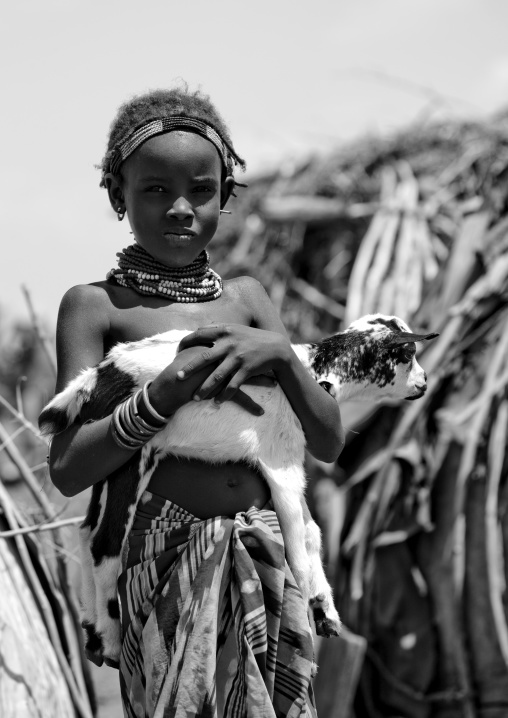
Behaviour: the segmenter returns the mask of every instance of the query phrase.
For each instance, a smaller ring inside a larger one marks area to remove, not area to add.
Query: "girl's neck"
[[[170,267],[156,260],[138,244],[133,244],[117,254],[118,260],[118,267],[110,270],[107,275],[108,281],[113,281],[122,286],[129,287],[143,295],[156,295],[172,301],[190,303],[210,301],[218,298],[222,294],[223,285],[221,277],[209,267],[209,254],[205,249],[190,265],[183,267]]]

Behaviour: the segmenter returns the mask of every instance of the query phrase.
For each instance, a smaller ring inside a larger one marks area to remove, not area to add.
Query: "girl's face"
[[[191,263],[208,244],[214,235],[218,225],[219,211],[229,196],[233,186],[232,177],[221,183],[222,165],[218,152],[212,143],[195,133],[184,131],[174,131],[150,138],[129,157],[122,166],[118,191],[122,194],[128,217],[136,242],[155,258],[168,266],[182,267]],[[115,193],[113,186],[110,190],[110,199]]]

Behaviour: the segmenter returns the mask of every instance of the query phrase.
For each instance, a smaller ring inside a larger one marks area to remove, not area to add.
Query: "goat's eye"
[[[319,382],[320,386],[325,389],[328,393],[331,393],[332,388],[332,384],[331,383],[326,381],[321,381],[323,382]]]
[[[414,343],[411,343],[406,345],[402,345],[397,353],[397,360],[402,363],[406,364],[411,362],[415,356],[416,352],[416,347]]]

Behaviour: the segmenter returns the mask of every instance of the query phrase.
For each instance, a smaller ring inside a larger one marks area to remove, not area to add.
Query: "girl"
[[[193,331],[181,342],[178,357],[149,385],[134,408],[140,425],[122,422],[122,414],[69,428],[53,438],[50,454],[51,480],[65,496],[72,496],[133,462],[145,435],[160,429],[166,419],[187,401],[214,397],[216,402],[235,400],[254,416],[263,410],[241,391],[242,383],[270,381],[267,374],[279,381],[303,427],[309,451],[320,460],[334,462],[343,447],[343,435],[337,403],[308,374],[292,350],[282,324],[260,283],[246,276],[223,282],[209,266],[206,248],[216,232],[220,215],[235,187],[234,168],[245,165],[233,148],[226,126],[206,95],[184,89],[150,92],[122,105],[111,127],[107,151],[102,163],[102,184],[120,221],[126,214],[136,243],[119,254],[119,266],[104,280],[70,289],[62,299],[57,326],[58,392],[83,368],[98,363],[116,342],[133,341],[175,328]],[[312,641],[307,612],[284,558],[282,541],[266,484],[256,470],[243,464],[215,465],[169,457],[159,464],[137,510],[118,587],[122,629],[120,677],[125,716],[313,716],[311,691]]]

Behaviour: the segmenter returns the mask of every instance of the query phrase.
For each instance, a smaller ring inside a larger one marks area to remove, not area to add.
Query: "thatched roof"
[[[302,329],[317,334],[337,329],[347,299],[348,304],[347,319],[374,307],[380,310],[403,306],[406,315],[414,315],[423,296],[433,289],[433,282],[442,282],[444,277],[439,270],[444,267],[463,218],[481,211],[487,211],[489,228],[502,217],[506,209],[508,149],[508,121],[500,120],[489,124],[443,124],[414,128],[388,138],[370,138],[345,147],[328,157],[308,161],[302,166],[283,166],[279,173],[254,180],[232,206],[233,216],[224,219],[219,243],[214,247],[214,257],[224,275],[234,275],[243,269],[255,274],[265,285],[280,308],[284,320],[294,334],[307,338]],[[363,255],[353,275],[351,271],[361,243]],[[409,267],[414,281],[406,282],[405,274]],[[404,233],[414,245],[399,240]],[[302,295],[308,305],[300,308]],[[324,297],[308,289],[307,284]]]
[[[338,591],[342,616],[350,627],[369,638],[368,660],[364,668],[368,688],[357,696],[357,709],[371,715],[403,714],[408,716],[475,715],[473,705],[499,705],[499,717],[508,709],[508,639],[505,556],[508,552],[508,120],[502,116],[487,123],[446,123],[412,128],[388,138],[369,138],[346,147],[325,158],[318,158],[254,181],[234,207],[235,214],[224,221],[219,268],[226,275],[245,271],[258,277],[271,296],[293,338],[308,340],[336,331],[361,314],[377,311],[401,315],[416,329],[436,330],[442,335],[425,350],[420,361],[430,376],[426,398],[407,406],[388,406],[358,425],[359,435],[349,434],[349,443],[340,460],[350,500],[338,569]],[[393,612],[391,629],[381,607]]]

